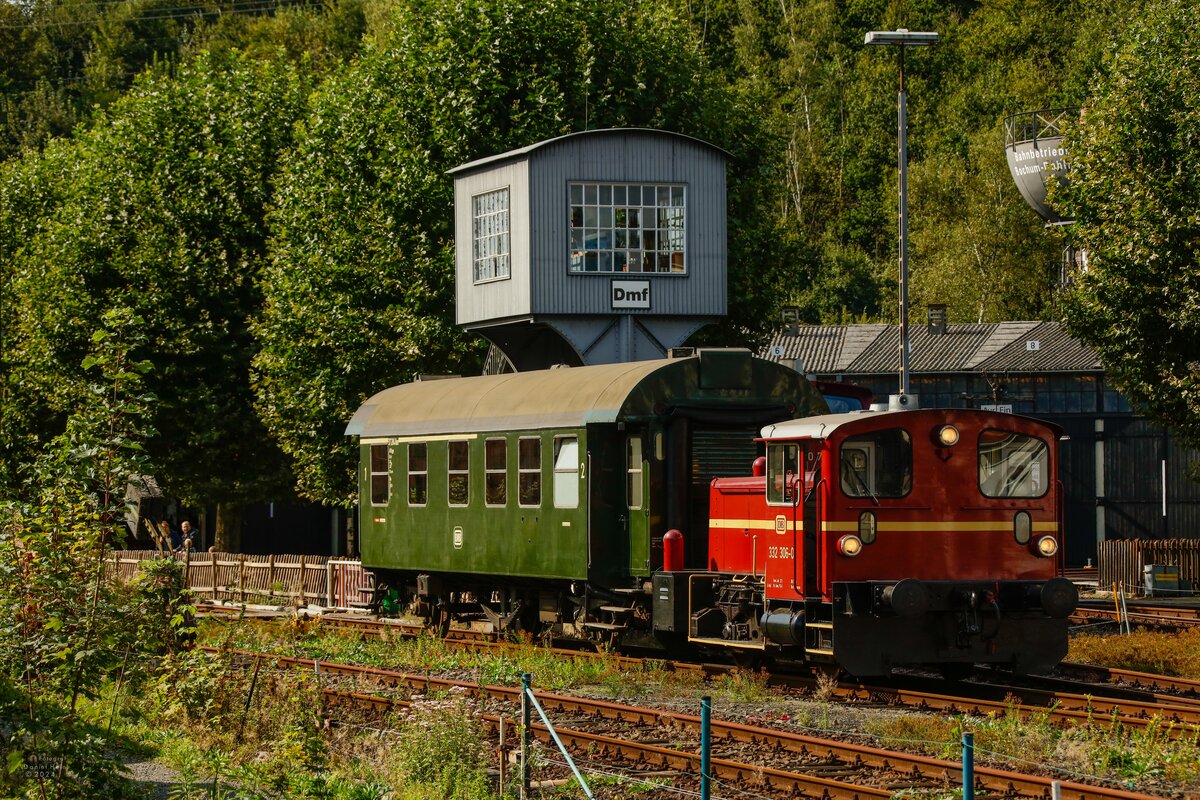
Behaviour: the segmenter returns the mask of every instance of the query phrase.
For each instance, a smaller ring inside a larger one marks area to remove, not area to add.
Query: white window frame
[[[586,181],[573,181],[568,184],[568,272],[573,275],[613,275],[617,274],[675,276],[688,275],[687,239],[687,185],[679,183],[625,183]],[[647,268],[647,259],[654,259],[651,268]],[[635,192],[640,195],[636,202],[632,199]]]
[[[391,478],[390,474],[391,454],[390,448],[385,444],[371,444],[370,447],[368,463],[370,502],[372,507],[384,507],[389,504],[391,495]],[[382,476],[384,481],[383,501],[376,501],[376,479]],[[375,461],[376,453],[383,451],[383,469],[377,471]]]
[[[525,508],[540,508],[542,504],[543,493],[542,466],[542,442],[540,437],[518,437],[517,455],[518,477],[518,506]],[[521,442],[531,441],[537,444],[538,463],[536,467],[527,468],[522,465],[520,456]],[[537,504],[526,504],[523,499],[522,478],[526,475],[533,475],[537,478],[538,495]]]
[[[511,198],[508,186],[473,195],[471,199],[472,221],[472,267],[473,283],[478,284],[510,279],[511,272]]]
[[[428,505],[429,487],[429,451],[428,442],[409,442],[407,446],[406,460],[407,472],[406,486],[407,484],[406,501],[409,507],[424,507]],[[425,501],[417,503],[412,501],[413,491],[413,477],[425,477],[423,495]],[[423,470],[417,470],[412,467],[413,449],[416,445],[424,448],[425,459],[425,466]]]
[[[468,507],[470,503],[470,440],[456,439],[447,441],[447,458],[446,462],[447,484],[447,507],[458,508]],[[450,489],[455,477],[462,477],[465,482],[465,501],[460,503],[451,502]],[[462,445],[465,449],[467,460],[465,468],[451,468],[451,449],[457,445]]]
[[[484,445],[484,484],[485,506],[491,508],[502,508],[507,506],[507,470],[508,454],[507,439],[502,437],[485,438]],[[503,457],[499,468],[495,468],[489,465],[489,446],[495,442],[500,443],[503,447]],[[502,501],[498,503],[493,502],[489,499],[491,494],[490,479],[494,476],[499,476],[501,489],[503,497]]]
[[[579,507],[580,493],[579,485],[581,457],[578,435],[560,435],[553,438],[553,480],[552,484],[553,506],[557,509],[574,509]],[[559,460],[568,443],[574,452],[574,466],[569,468],[560,467]]]

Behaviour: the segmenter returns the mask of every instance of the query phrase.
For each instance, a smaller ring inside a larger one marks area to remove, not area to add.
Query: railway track
[[[961,782],[961,763],[812,736],[720,720],[711,723],[711,732],[718,751],[712,761],[713,777],[781,796],[866,800],[891,797],[902,791],[938,789],[951,791]],[[686,714],[538,691],[534,692],[543,708],[560,720],[554,728],[570,749],[593,760],[619,758],[640,774],[652,770],[676,770],[688,781],[699,772],[699,717]],[[495,686],[268,654],[232,651],[235,657],[272,663],[282,668],[308,670],[383,687],[428,693],[460,689],[511,711],[519,702],[520,688]],[[1050,797],[1052,779],[976,765],[976,791],[985,796],[1045,798]],[[323,687],[322,696],[331,707],[386,710],[403,707],[407,700],[374,693]],[[1151,795],[1073,782],[1061,782],[1061,797],[1067,800],[1147,800]],[[499,716],[490,705],[483,719],[494,728],[499,726]],[[534,734],[544,742],[551,737],[543,725],[533,725]]]
[[[1182,629],[1200,626],[1200,608],[1184,606],[1159,606],[1138,604],[1129,606],[1127,612],[1121,614],[1121,619],[1128,617],[1131,624],[1147,627],[1171,629]],[[1110,606],[1081,603],[1071,616],[1071,621],[1079,623],[1110,622],[1117,623],[1118,617],[1116,609]]]
[[[980,716],[1016,715],[1025,719],[1048,719],[1060,725],[1091,725],[1139,729],[1166,725],[1165,734],[1173,739],[1200,735],[1200,699],[1145,690],[1111,689],[1084,682],[1031,677],[1020,680],[1044,686],[1015,685],[1010,677],[991,672],[992,680],[951,683],[906,675],[880,682],[841,681],[819,689],[841,700],[857,704],[908,708],[919,711]],[[412,637],[426,633],[420,625],[340,617],[321,617],[321,623],[378,636]],[[453,628],[446,640],[449,645],[479,650],[505,650],[513,646],[496,640],[491,634]],[[819,680],[809,675],[773,673],[766,680],[772,688],[811,693],[818,689]],[[730,665],[684,662],[654,659],[657,666],[676,672],[698,672],[709,677],[730,673],[739,668]],[[602,656],[624,670],[638,671],[644,668],[643,659],[607,654]],[[587,651],[558,651],[565,657],[587,658],[601,656]],[[1104,683],[1113,682],[1102,675]]]

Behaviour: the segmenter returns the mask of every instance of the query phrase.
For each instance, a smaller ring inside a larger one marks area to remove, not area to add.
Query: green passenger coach
[[[646,619],[652,572],[662,568],[662,536],[672,528],[684,533],[686,568],[706,568],[709,484],[715,477],[746,474],[761,447],[754,441],[762,425],[826,410],[821,395],[793,370],[739,350],[702,350],[688,357],[476,377],[424,380],[387,389],[366,400],[345,431],[360,441],[360,537],[363,562],[416,613],[428,616],[444,627],[454,620],[607,637]]]

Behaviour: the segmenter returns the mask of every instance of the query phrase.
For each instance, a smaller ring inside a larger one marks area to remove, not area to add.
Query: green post
[[[973,752],[974,748],[973,739],[973,733],[962,733],[962,764],[963,786],[963,800],[974,800],[974,783]]]
[[[522,726],[521,743],[521,772],[520,795],[521,800],[526,800],[529,796],[531,775],[529,757],[531,738],[531,705],[530,701],[531,683],[531,673],[522,673],[522,684],[521,721]]]
[[[710,778],[711,744],[710,726],[711,706],[711,697],[707,696],[701,698],[701,761],[700,792],[701,800],[710,800]]]

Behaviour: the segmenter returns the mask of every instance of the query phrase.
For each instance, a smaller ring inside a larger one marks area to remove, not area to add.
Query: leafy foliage
[[[661,7],[562,0],[546,3],[437,1],[418,5],[398,4],[376,26],[377,41],[353,67],[325,83],[281,176],[272,221],[272,264],[264,280],[265,303],[255,331],[263,347],[255,361],[259,413],[295,464],[300,491],[310,498],[341,504],[352,498],[354,454],[342,433],[354,409],[372,392],[424,372],[459,372],[478,368],[481,346],[457,329],[453,320],[452,182],[443,173],[461,163],[586,127],[648,126],[679,130],[729,148],[735,156],[729,196],[735,219],[729,247],[736,325],[754,327],[760,309],[778,301],[783,265],[770,221],[756,214],[771,163],[769,138],[747,109],[751,99],[705,79],[703,63],[695,52],[677,45],[691,34],[685,22]],[[620,48],[600,45],[615,38]]]
[[[84,369],[99,371],[103,381],[90,386],[83,404],[71,415],[65,431],[51,443],[37,468],[37,500],[3,506],[0,533],[0,680],[5,692],[0,704],[0,750],[8,767],[0,786],[19,795],[43,797],[118,796],[124,783],[105,754],[103,739],[76,716],[80,697],[93,697],[105,677],[125,673],[131,658],[136,667],[147,653],[165,644],[162,637],[137,638],[136,632],[172,624],[157,616],[162,609],[138,596],[126,597],[104,577],[105,555],[123,537],[125,489],[132,477],[148,472],[143,443],[152,432],[143,422],[152,399],[141,388],[151,364],[129,358],[140,339],[140,321],[125,309],[106,312],[102,327],[92,335],[92,352],[84,361]],[[159,622],[146,624],[147,613]]]
[[[247,321],[262,303],[256,278],[266,246],[265,212],[276,162],[304,105],[305,85],[287,64],[216,55],[203,57],[173,75],[147,76],[101,123],[62,154],[53,151],[47,160],[70,161],[69,186],[52,185],[59,196],[18,251],[12,292],[26,301],[18,307],[11,359],[37,375],[37,404],[63,414],[80,396],[77,364],[86,345],[87,323],[117,298],[134,306],[146,324],[147,346],[160,368],[147,379],[159,400],[150,411],[160,435],[150,443],[162,486],[184,500],[237,503],[287,488],[286,466],[252,410],[248,368],[254,348]]]
[[[1200,22],[1191,3],[1161,0],[1148,4],[1144,17],[1135,23],[1106,66],[1106,74],[1069,139],[1071,158],[1070,186],[1063,195],[1069,211],[1077,221],[1073,234],[1088,253],[1088,269],[1080,275],[1065,307],[1068,328],[1098,352],[1111,379],[1135,407],[1176,430],[1187,444],[1200,447],[1200,266],[1197,249],[1200,230]]]

